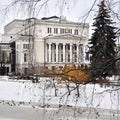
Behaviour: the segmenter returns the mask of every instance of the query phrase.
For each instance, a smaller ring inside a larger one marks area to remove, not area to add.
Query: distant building
[[[68,21],[67,21],[65,17],[61,17],[53,16],[52,17],[44,18],[41,19],[31,18],[24,20],[14,20],[5,26],[4,31],[4,33],[2,37],[3,40],[9,42],[11,47],[12,58],[11,71],[15,71],[17,73],[24,74],[31,73],[35,73],[39,74],[41,70],[46,69],[61,69],[63,68],[65,64],[73,64],[73,63],[77,65],[83,63],[89,63],[88,47],[89,29],[89,24],[87,23],[79,23]]]
[[[9,42],[2,42],[1,40],[0,45],[0,75],[7,75],[10,71],[11,73],[11,48]]]

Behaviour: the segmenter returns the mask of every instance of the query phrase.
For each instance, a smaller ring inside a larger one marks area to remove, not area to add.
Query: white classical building
[[[12,50],[13,55],[13,59],[15,59],[15,64],[13,68],[14,69],[16,73],[26,73],[35,71],[39,73],[40,70],[44,68],[53,69],[57,68],[58,69],[62,69],[65,64],[69,64],[74,63],[74,64],[89,63],[88,47],[89,29],[89,24],[87,23],[79,23],[68,21],[67,21],[65,17],[61,17],[53,16],[52,17],[44,18],[41,19],[31,18],[24,20],[13,20],[12,22],[5,26],[4,31],[4,33],[2,39],[5,41],[9,41],[11,45],[13,52]]]

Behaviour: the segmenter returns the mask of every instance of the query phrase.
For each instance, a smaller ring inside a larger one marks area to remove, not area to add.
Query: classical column
[[[49,45],[49,62],[51,62],[51,42]]]
[[[51,62],[55,62],[55,58],[56,56],[55,55],[56,51],[55,48],[56,50],[55,46],[57,46],[53,43],[52,42],[51,49]]]
[[[58,44],[58,64],[60,61],[60,44]]]
[[[56,63],[58,63],[58,43],[56,43]]]
[[[84,55],[83,52],[83,44],[80,44],[79,50],[80,48],[80,54],[79,52],[80,59],[79,59],[82,64],[83,62]]]
[[[46,44],[45,47],[45,62],[49,62],[48,57],[48,44]]]
[[[63,42],[63,61],[65,64],[65,44]]]
[[[72,62],[72,44],[70,42],[70,62]]]
[[[54,62],[54,46],[55,45],[51,44],[51,62]]]
[[[77,63],[79,63],[79,44],[75,46],[78,48],[76,48],[77,50]]]
[[[85,47],[86,46],[82,45],[82,61],[84,64],[85,60]]]
[[[68,49],[69,45],[67,44],[66,43],[65,50],[65,62],[68,62],[68,53],[69,55]]]

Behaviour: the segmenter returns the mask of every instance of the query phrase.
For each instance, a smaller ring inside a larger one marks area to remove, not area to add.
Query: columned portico
[[[45,48],[47,49],[46,56],[45,54],[46,58],[46,63],[69,63],[67,62],[73,63],[71,62],[79,63],[80,61],[83,62],[84,60],[83,58],[84,54],[83,55],[84,50],[84,46],[80,44],[76,44],[62,43],[47,43]]]
[[[69,64],[70,63],[75,64],[77,65],[82,63],[82,65],[85,61],[85,58],[84,58],[86,54],[84,53],[85,51],[84,47],[85,45],[83,40],[85,39],[80,39],[80,37],[69,34],[64,34],[66,35],[50,36],[46,37],[45,40],[45,48],[47,48],[47,52],[45,54],[46,60],[46,64],[45,66],[49,68],[59,67],[60,68],[64,67],[65,64]]]

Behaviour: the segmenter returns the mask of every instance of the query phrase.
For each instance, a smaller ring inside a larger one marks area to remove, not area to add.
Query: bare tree
[[[105,93],[107,93],[111,95],[111,99],[113,99],[114,93],[118,98],[118,104],[119,106],[119,101],[120,89],[118,85],[118,88],[111,89],[113,88],[107,89],[103,90],[105,91],[99,92],[95,92],[95,86],[94,84],[92,90],[90,93],[92,97],[90,99],[86,94],[86,84],[88,84],[89,83],[81,84],[72,83],[76,85],[72,86],[68,83],[64,85],[66,85],[65,92],[59,94],[62,94],[59,100],[59,110],[61,109],[61,106],[63,107],[62,111],[65,107],[60,104],[62,103],[62,101],[66,100],[66,105],[68,108],[67,104],[69,97],[71,97],[73,91],[76,92],[74,99],[76,102],[76,106],[77,106],[78,102],[84,101],[87,107],[83,110],[79,109],[74,109],[75,113],[74,111],[75,115],[77,113],[81,114],[85,112],[89,107],[90,109],[89,113],[91,113],[92,112],[91,109],[93,108],[93,110],[96,114],[97,117],[101,117],[99,115],[99,113],[93,106],[95,95],[99,100],[96,106],[97,107],[99,107],[101,102],[102,102],[103,96],[105,96]],[[25,11],[26,12],[22,12],[22,16],[31,17],[36,17],[40,14],[43,9],[48,12],[50,9],[49,7],[51,0],[12,0],[10,4],[9,4],[5,7],[0,9],[0,13],[1,12],[5,20],[5,18],[8,14],[9,13],[14,9],[16,10],[16,12],[21,14],[21,11]],[[46,108],[47,104],[45,104],[45,98],[46,100],[45,92],[50,89],[47,88],[51,87],[52,91],[54,87],[55,92],[54,93],[55,97],[58,97],[58,93],[62,91],[59,90],[62,89],[61,84],[60,86],[59,81],[53,80],[56,78],[53,78],[52,81],[45,81],[45,85],[44,88],[41,87],[41,83],[42,81],[39,82],[34,84],[34,82],[32,87],[26,86],[27,85],[23,82],[25,89],[28,87],[30,88],[28,89],[33,89],[37,86],[43,93],[40,99],[42,99],[43,104],[41,105],[38,106]],[[116,3],[116,0],[106,0],[109,8],[112,12],[112,16],[115,18],[116,22],[116,26],[118,26],[119,27],[120,23],[120,0],[118,0]],[[74,0],[56,0],[53,6],[57,10],[59,10],[60,15],[62,15],[66,7],[70,9],[70,7],[74,7],[78,0],[72,1]],[[92,13],[96,14],[96,4],[99,3],[99,0],[94,0],[93,4],[92,4],[90,9],[82,16],[80,16],[81,21],[84,23],[90,18]],[[13,101],[11,102],[6,102],[6,104],[13,105],[13,106],[17,104]],[[117,32],[118,34],[118,39],[120,36],[119,32],[120,32],[119,28]],[[120,60],[120,56],[119,56],[115,59],[116,61]],[[26,104],[23,102],[19,102],[19,105],[24,104]],[[2,101],[0,102],[5,104],[5,101]],[[110,61],[108,65],[111,64],[112,60]],[[34,108],[37,106],[33,105],[33,109]],[[48,99],[50,100],[53,98],[51,97]],[[110,113],[113,114],[114,114],[114,112]],[[89,116],[91,114],[88,114],[88,115]],[[69,4],[73,3],[72,4],[72,5]],[[31,105],[31,100],[30,103]],[[115,90],[115,94],[114,92]],[[57,112],[59,113],[59,111]],[[118,109],[119,111],[119,108]]]

